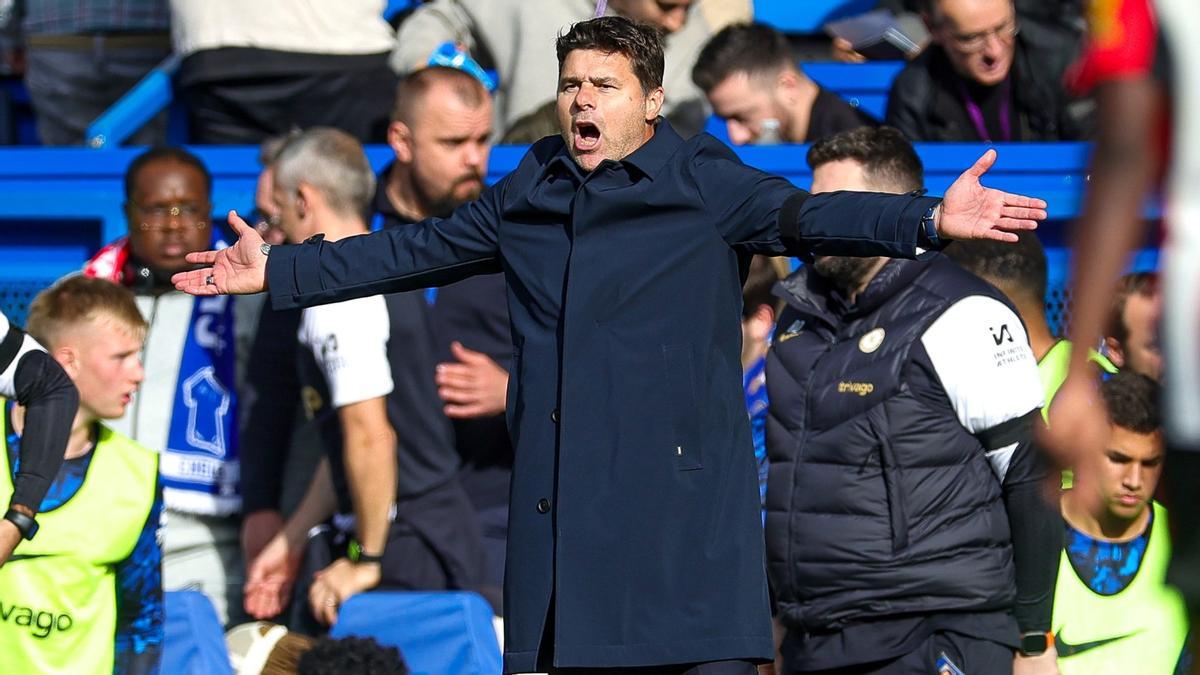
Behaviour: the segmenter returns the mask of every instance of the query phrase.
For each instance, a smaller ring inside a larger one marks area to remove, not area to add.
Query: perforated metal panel
[[[1072,304],[1072,294],[1070,289],[1064,285],[1048,286],[1046,300],[1046,317],[1052,333],[1056,335],[1061,335],[1065,334],[1070,315]]]
[[[48,278],[46,279],[12,280],[0,281],[0,309],[13,323],[23,326],[27,317],[29,305],[38,293],[52,284],[56,278]]]

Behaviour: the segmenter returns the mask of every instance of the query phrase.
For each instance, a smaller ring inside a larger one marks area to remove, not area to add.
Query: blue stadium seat
[[[498,675],[501,671],[501,656],[493,625],[491,608],[481,596],[468,592],[417,592],[375,591],[354,595],[340,608],[338,620],[330,632],[333,637],[357,636],[374,638],[382,644],[398,647],[414,675],[441,675],[447,673],[458,675]]]
[[[394,16],[400,12],[405,11],[420,4],[420,0],[388,0],[383,13],[384,17],[389,20]]]
[[[173,591],[164,594],[166,619],[164,652],[160,672],[175,675],[234,675],[225,644],[222,626],[211,603],[204,594],[193,591]]]
[[[885,116],[888,95],[893,81],[906,64],[902,61],[878,61],[859,64],[852,64],[825,62],[817,63],[804,63],[800,65],[808,76],[821,86],[835,93],[880,120]]]
[[[769,24],[784,33],[799,34],[812,34],[822,32],[824,24],[830,21],[863,13],[875,8],[878,0],[754,0],[754,15],[756,21]]]

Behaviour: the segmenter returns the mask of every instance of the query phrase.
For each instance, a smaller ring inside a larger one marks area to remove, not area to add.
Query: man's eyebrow
[[[606,85],[619,83],[618,82],[617,78],[609,76],[596,76],[587,79],[595,85],[599,85],[604,84]]]

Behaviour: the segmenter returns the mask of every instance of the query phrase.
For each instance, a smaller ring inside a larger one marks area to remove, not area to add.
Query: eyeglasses
[[[953,39],[958,49],[966,53],[975,53],[981,51],[986,45],[989,38],[993,36],[1002,43],[1007,44],[1011,43],[1019,33],[1020,29],[1016,21],[1012,20],[994,29],[965,35],[953,35]]]
[[[209,214],[210,206],[206,203],[185,203],[145,205],[133,203],[133,206],[142,214],[142,220],[139,224],[139,229],[144,232],[151,231],[164,231],[172,229],[200,229],[209,225]],[[171,221],[176,221],[180,224],[175,227],[170,226]]]

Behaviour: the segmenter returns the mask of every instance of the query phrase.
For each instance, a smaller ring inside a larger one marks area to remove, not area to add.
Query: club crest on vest
[[[878,327],[863,335],[859,341],[859,349],[864,353],[872,353],[878,349],[884,340],[885,336],[885,331],[882,327]]]
[[[802,331],[805,324],[804,320],[797,319],[791,324],[787,330],[779,336],[778,341],[780,343],[786,342],[786,341],[799,335]]]

